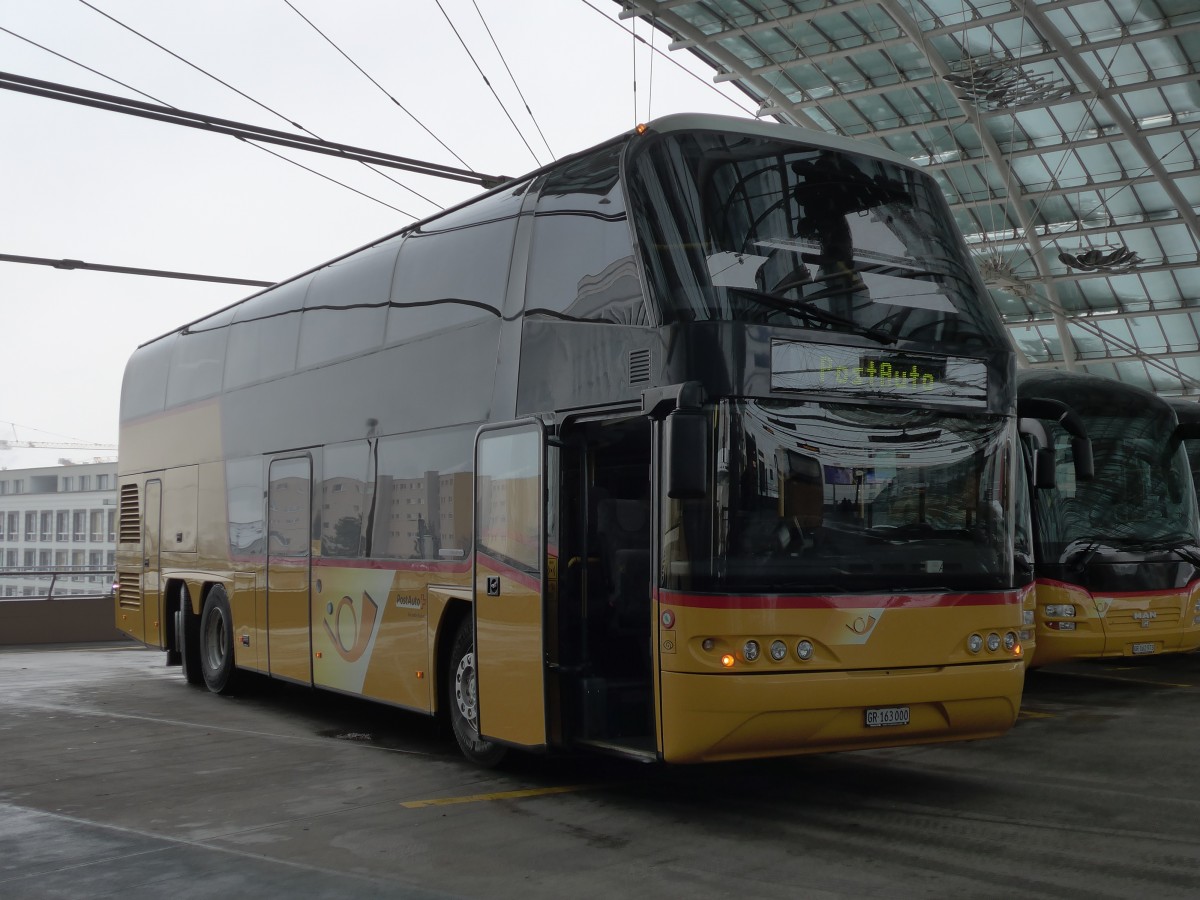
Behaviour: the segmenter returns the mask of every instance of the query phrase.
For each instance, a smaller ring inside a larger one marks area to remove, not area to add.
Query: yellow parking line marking
[[[1018,718],[1023,719],[1032,719],[1053,718],[1059,714],[1024,709],[1020,709]]]
[[[581,791],[596,787],[597,785],[586,785],[577,785],[497,792],[456,797],[437,798],[402,802],[401,806],[412,809],[434,806],[440,806],[501,800],[517,799]]]

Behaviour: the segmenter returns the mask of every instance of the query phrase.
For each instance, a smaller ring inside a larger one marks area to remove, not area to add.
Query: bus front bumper
[[[691,763],[985,738],[1003,735],[1014,723],[1019,710],[1025,666],[1019,659],[1005,662],[932,668],[760,675],[661,673],[662,745],[664,762]],[[867,726],[867,709],[908,709],[908,724]]]

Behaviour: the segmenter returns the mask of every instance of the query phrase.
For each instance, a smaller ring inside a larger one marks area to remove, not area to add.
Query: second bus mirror
[[[1052,448],[1037,448],[1034,453],[1034,486],[1038,489],[1054,489],[1056,485],[1056,477],[1055,454]]]
[[[1071,446],[1076,479],[1080,481],[1091,481],[1094,477],[1094,465],[1091,442],[1089,438],[1072,437]]]
[[[709,418],[703,411],[698,409],[677,409],[666,416],[664,423],[664,475],[668,496],[673,499],[701,499],[707,495],[709,476],[708,449],[709,445]]]

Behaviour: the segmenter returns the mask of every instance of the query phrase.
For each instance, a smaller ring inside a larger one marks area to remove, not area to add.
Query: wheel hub
[[[455,696],[458,709],[463,718],[475,729],[477,720],[477,688],[473,652],[467,652],[459,662],[455,677]]]

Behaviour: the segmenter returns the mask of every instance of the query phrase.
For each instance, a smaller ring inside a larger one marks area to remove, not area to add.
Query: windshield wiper
[[[807,320],[815,320],[828,325],[839,326],[859,335],[864,336],[883,344],[893,344],[897,342],[896,337],[873,326],[866,326],[852,319],[824,310],[812,305],[815,300],[841,293],[849,292],[849,289],[824,291],[820,294],[800,301],[789,300],[761,290],[736,286],[724,286],[729,290],[742,294],[772,309]]]

